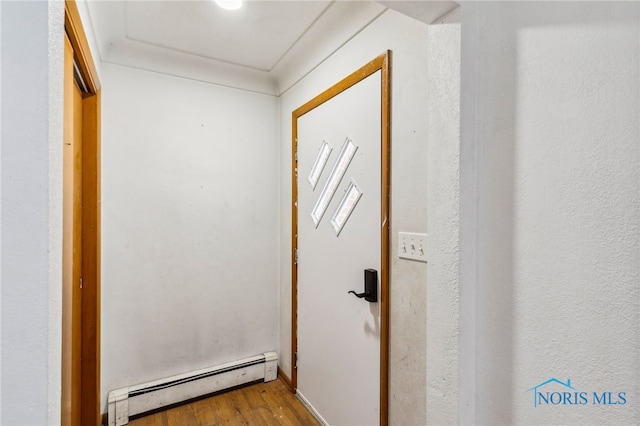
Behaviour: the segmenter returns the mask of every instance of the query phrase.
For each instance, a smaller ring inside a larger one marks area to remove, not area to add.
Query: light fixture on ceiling
[[[219,6],[224,9],[231,10],[236,10],[241,8],[243,4],[243,0],[215,0],[215,3]]]

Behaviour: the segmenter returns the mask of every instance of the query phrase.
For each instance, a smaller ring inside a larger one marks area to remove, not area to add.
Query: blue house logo
[[[575,391],[575,388],[572,387],[570,379],[567,379],[567,382],[565,383],[555,378],[551,378],[529,389],[527,392],[532,391],[534,392],[534,407],[538,407],[538,401],[540,400],[548,405],[550,397],[549,392],[543,393],[537,390],[551,383],[557,383],[571,390]],[[563,395],[559,392],[552,392],[551,395],[558,394],[561,400]],[[570,396],[571,392],[562,392],[562,394],[568,393]]]
[[[548,405],[554,406],[563,405],[585,405],[589,404],[596,405],[625,405],[627,402],[627,392],[591,392],[577,391],[572,385],[570,379],[567,379],[566,383],[556,378],[551,378],[527,390],[527,392],[533,391],[534,399],[534,408],[543,405]]]

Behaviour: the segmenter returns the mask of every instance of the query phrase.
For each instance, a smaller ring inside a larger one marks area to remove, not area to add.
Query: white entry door
[[[366,268],[381,272],[382,232],[387,218],[381,218],[382,170],[382,142],[381,71],[379,70],[299,117],[297,123],[298,170],[297,185],[298,200],[297,326],[297,391],[302,400],[328,425],[376,425],[380,423],[381,302],[368,302],[350,292],[365,293],[364,277]],[[380,274],[376,297],[380,300]]]

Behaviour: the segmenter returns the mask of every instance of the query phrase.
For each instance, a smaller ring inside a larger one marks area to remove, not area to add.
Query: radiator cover
[[[108,399],[108,426],[120,426],[128,424],[129,417],[233,387],[259,380],[270,381],[277,379],[277,352],[267,352],[262,354],[233,362],[170,377],[134,386],[123,388],[109,392]]]

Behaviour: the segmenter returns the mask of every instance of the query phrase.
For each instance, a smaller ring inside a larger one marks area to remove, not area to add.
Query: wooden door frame
[[[390,290],[389,285],[389,233],[390,211],[390,177],[391,117],[390,104],[391,82],[391,51],[387,51],[292,112],[292,161],[291,165],[292,187],[292,240],[291,263],[292,285],[291,347],[291,372],[290,387],[294,393],[297,388],[297,375],[296,356],[298,348],[297,336],[298,300],[298,279],[297,260],[298,238],[298,171],[297,167],[298,135],[298,118],[343,92],[376,72],[381,70],[381,228],[381,246],[380,297],[381,311],[380,342],[380,426],[388,425],[389,363]],[[289,379],[284,381],[289,385]]]
[[[101,265],[100,261],[101,235],[101,218],[100,211],[101,189],[100,171],[101,159],[100,137],[101,121],[101,89],[99,79],[75,0],[65,0],[65,22],[64,27],[74,52],[74,58],[87,89],[82,95],[82,146],[83,166],[81,174],[82,186],[82,212],[80,217],[82,230],[82,254],[81,258],[82,280],[81,305],[81,391],[80,416],[82,425],[99,425],[102,421],[100,401],[100,283]],[[62,398],[69,397],[63,393]]]

